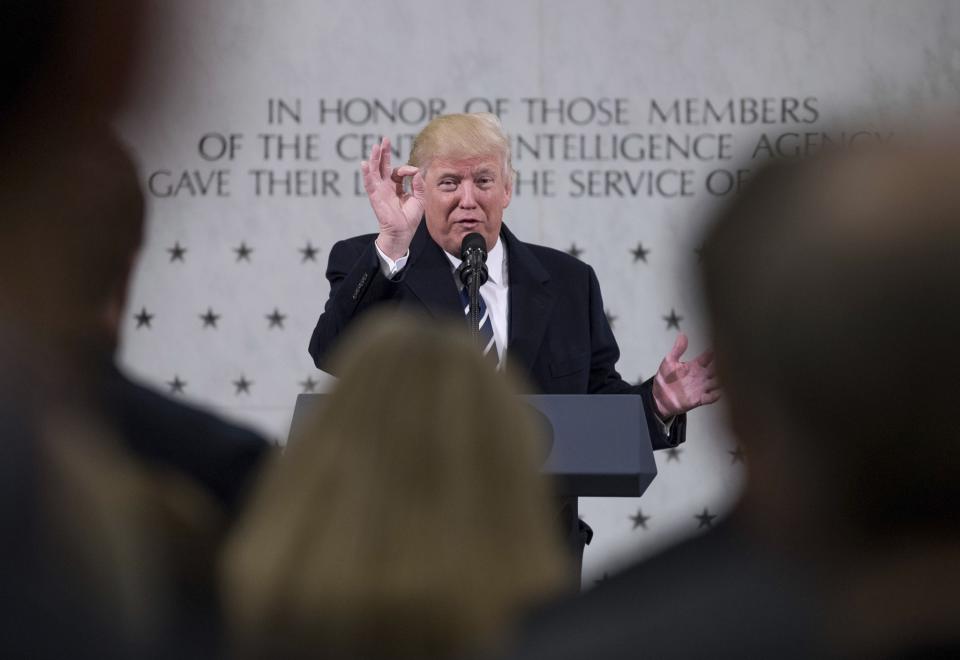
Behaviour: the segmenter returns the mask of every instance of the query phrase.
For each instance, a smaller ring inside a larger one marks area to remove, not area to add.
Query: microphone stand
[[[479,290],[481,277],[478,277],[474,269],[470,270],[468,290],[470,310],[469,316],[471,328],[471,334],[475,342],[479,345],[482,340],[480,332],[480,321]],[[484,272],[487,269],[483,268]]]
[[[458,270],[461,279],[467,287],[469,300],[469,306],[468,319],[471,337],[480,346],[483,339],[480,332],[480,325],[479,288],[489,278],[485,262],[485,255],[478,250],[469,250]]]

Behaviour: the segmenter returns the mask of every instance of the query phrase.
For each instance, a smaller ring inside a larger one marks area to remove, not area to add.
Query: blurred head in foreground
[[[464,332],[416,317],[379,315],[369,319],[340,352],[337,372],[344,375],[310,424],[303,425],[253,496],[251,509],[227,553],[225,571],[226,595],[239,648],[253,657],[301,656],[442,658],[494,644],[510,622],[526,607],[553,594],[568,576],[554,524],[546,484],[537,474],[543,451],[528,411],[512,397],[509,382],[492,370]]]
[[[703,281],[713,329],[719,372],[726,388],[734,429],[748,451],[749,477],[743,508],[754,528],[777,542],[840,568],[833,589],[846,590],[846,611],[869,619],[871,607],[876,608],[875,630],[894,630],[882,616],[943,617],[938,585],[955,594],[959,576],[956,544],[960,539],[955,507],[960,498],[960,427],[955,406],[960,398],[960,151],[953,143],[825,154],[806,161],[773,163],[762,170],[708,231],[703,248]],[[916,594],[902,576],[930,570],[938,577]],[[899,607],[883,607],[892,593]]]
[[[50,341],[59,346],[92,343],[111,350],[117,341],[119,318],[135,256],[143,233],[144,202],[135,166],[128,152],[107,126],[93,122],[66,135],[41,136],[16,143],[0,160],[0,310],[5,319],[40,341]]]
[[[0,27],[0,144],[6,139],[16,139],[25,132],[59,130],[75,124],[109,117],[124,105],[139,60],[145,5],[142,0],[91,0],[81,3],[64,0],[3,0]]]
[[[9,484],[24,491],[13,500],[26,509],[36,497],[27,534],[8,527],[18,518],[1,511],[2,540],[28,548],[24,563],[14,557],[7,562],[23,588],[37,593],[32,608],[11,596],[1,604],[18,608],[22,617],[10,626],[35,658],[60,650],[78,656],[106,657],[100,649],[128,639],[133,645],[179,646],[167,637],[184,608],[173,580],[192,581],[201,548],[209,561],[201,578],[209,587],[213,552],[206,549],[217,514],[196,487],[172,471],[144,464],[130,452],[121,417],[104,402],[103,366],[116,344],[120,311],[143,228],[143,200],[132,158],[106,125],[93,120],[66,133],[25,136],[0,154],[0,427],[11,450],[4,454],[2,470],[23,476]],[[85,642],[72,639],[66,630],[85,617],[91,631]],[[6,428],[18,429],[23,455],[17,453],[17,435]]]

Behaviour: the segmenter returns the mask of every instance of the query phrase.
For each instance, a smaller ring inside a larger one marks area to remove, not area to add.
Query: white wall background
[[[528,186],[517,193],[504,219],[521,238],[566,250],[575,247],[597,271],[623,354],[619,370],[629,380],[649,377],[676,337],[663,318],[675,309],[695,356],[706,344],[692,281],[697,231],[718,197],[705,191],[704,178],[715,169],[747,168],[759,137],[801,132],[838,134],[837,125],[885,134],[887,122],[923,123],[935,111],[955,115],[960,95],[960,6],[950,0],[917,2],[740,1],[490,0],[481,4],[456,0],[391,3],[368,0],[206,0],[157,2],[142,87],[121,127],[137,153],[146,183],[152,174],[156,193],[186,173],[192,180],[173,196],[150,196],[147,239],[134,282],[121,357],[133,372],[167,390],[175,379],[184,384],[180,395],[250,424],[279,440],[285,436],[295,397],[309,379],[325,384],[306,353],[307,341],[329,291],[323,275],[329,247],[340,238],[375,230],[366,198],[355,195],[352,178],[360,157],[355,134],[410,136],[424,124],[383,120],[358,126],[319,121],[319,101],[442,99],[448,111],[461,111],[469,98],[500,99],[507,131],[530,138],[547,132],[609,137],[633,133],[684,136],[729,134],[731,156],[722,160],[559,161],[527,156],[513,163]],[[584,500],[581,512],[598,534],[584,561],[588,584],[626,559],[645,555],[682,535],[696,533],[703,508],[722,515],[734,499],[743,471],[718,406],[691,414],[687,443],[678,455],[658,454],[660,474],[642,500]],[[626,196],[571,197],[573,171],[655,171],[690,169],[693,193],[690,197]],[[700,121],[706,100],[719,107],[744,99],[813,99],[817,122],[797,124],[776,114],[772,122]],[[552,115],[545,124],[530,122],[525,98],[543,98],[554,108],[560,99],[623,99],[621,125],[571,124]],[[336,171],[340,196],[256,196],[251,169]],[[315,140],[316,154],[265,159],[258,134]],[[690,99],[694,123],[650,122],[650,101],[667,106]],[[301,104],[301,121],[269,122],[268,99]],[[207,137],[205,159],[198,146],[206,134],[238,134],[236,155],[215,159],[218,137]],[[555,196],[534,195],[528,184],[535,170],[553,170]],[[214,170],[229,170],[228,196],[198,191]],[[199,318],[209,309],[219,317],[214,328]],[[351,149],[344,159],[335,152],[338,138]],[[644,262],[630,252],[640,244],[648,251]],[[266,319],[275,309],[283,316],[282,327]],[[650,518],[640,527],[630,518],[639,511]],[[238,260],[235,248],[250,247],[249,259]],[[318,249],[316,260],[304,259],[307,244]],[[143,309],[151,316],[149,325],[133,317]],[[174,245],[186,248],[181,259],[172,259]],[[250,381],[248,391],[238,393],[238,379]]]

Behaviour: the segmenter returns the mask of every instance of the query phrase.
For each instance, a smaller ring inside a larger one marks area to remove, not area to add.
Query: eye
[[[478,178],[477,184],[482,187],[488,187],[494,183],[493,176],[485,175]]]
[[[452,191],[456,189],[457,185],[456,179],[448,178],[444,178],[439,181],[438,186],[441,190],[448,191]]]

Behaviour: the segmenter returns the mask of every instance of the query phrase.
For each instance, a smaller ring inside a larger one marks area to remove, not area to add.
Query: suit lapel
[[[509,329],[508,352],[510,364],[520,366],[529,372],[538,354],[556,297],[555,293],[548,286],[549,274],[529,248],[515,237],[504,224],[500,234],[506,240],[509,280]]]
[[[460,309],[460,298],[453,278],[451,265],[444,252],[431,238],[427,232],[425,219],[421,221],[410,247],[410,262],[405,270],[404,283],[413,295],[417,297],[434,316],[442,317],[457,313]]]

